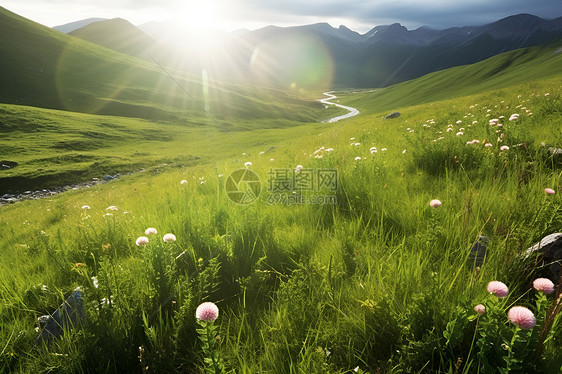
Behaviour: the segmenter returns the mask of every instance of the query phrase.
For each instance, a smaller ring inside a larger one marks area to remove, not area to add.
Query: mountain
[[[209,77],[204,84],[201,74],[194,76],[174,70],[165,71],[155,63],[142,60],[60,32],[26,19],[0,7],[0,99],[1,103],[22,105],[79,112],[141,118],[152,120],[179,121],[188,125],[204,125],[210,122],[202,109],[202,105],[217,118],[227,118],[233,121],[237,119],[270,118],[283,111],[288,111],[286,117],[297,123],[301,121],[308,122],[314,119],[316,109],[321,107],[319,103],[285,92],[239,84],[234,85],[215,81]],[[123,23],[116,21],[107,23],[111,25]]]
[[[120,52],[133,56],[148,59],[146,51],[154,47],[155,41],[142,31],[124,19],[118,18],[91,23],[83,27],[70,32],[68,34],[82,39],[111,49]]]
[[[107,20],[104,18],[90,18],[82,20],[81,20],[53,27],[53,29],[60,31],[64,33],[68,33],[78,29],[86,26],[92,23]]]

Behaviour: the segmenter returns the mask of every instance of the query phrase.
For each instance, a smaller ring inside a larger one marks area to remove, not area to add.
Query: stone
[[[1,161],[0,162],[0,170],[6,170],[11,169],[19,165],[18,164],[18,163],[14,161],[3,160]]]
[[[487,247],[490,241],[489,237],[480,235],[471,249],[467,262],[468,266],[480,267],[483,265],[486,255],[487,251]]]
[[[525,251],[525,255],[528,257],[534,254],[538,253],[539,255],[537,259],[537,266],[543,276],[549,278],[553,283],[558,284],[560,280],[562,265],[562,233],[553,233],[543,238],[540,242],[529,248]]]
[[[385,117],[384,119],[389,119],[396,118],[401,116],[401,113],[399,112],[394,112],[390,114]]]
[[[114,177],[110,175],[104,175],[103,180],[106,181],[110,181],[114,179]]]
[[[72,293],[52,314],[38,317],[38,322],[40,326],[40,333],[36,340],[39,342],[50,342],[61,337],[66,329],[75,328],[84,318],[84,313],[83,300],[80,287],[77,287]]]

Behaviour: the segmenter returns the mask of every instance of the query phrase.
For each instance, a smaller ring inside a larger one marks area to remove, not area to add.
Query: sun
[[[214,2],[202,0],[192,0],[184,2],[178,12],[177,17],[183,23],[185,27],[201,29],[218,29],[222,28],[223,22],[220,18],[218,10],[215,6]]]

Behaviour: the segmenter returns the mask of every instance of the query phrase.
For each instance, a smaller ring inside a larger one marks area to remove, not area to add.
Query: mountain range
[[[318,85],[323,86],[328,78],[332,87],[383,87],[419,77],[428,73],[455,66],[471,64],[507,51],[542,44],[562,37],[562,18],[547,20],[528,14],[518,14],[481,26],[466,26],[437,30],[426,27],[410,30],[398,23],[375,27],[362,35],[343,26],[335,28],[326,23],[289,27],[268,26],[254,31],[242,30],[231,33],[212,33],[208,30],[194,30],[190,32],[162,23],[152,23],[136,27],[124,20],[103,20],[72,31],[71,35],[129,54],[149,60],[154,56],[166,64],[178,69],[194,72],[205,70],[219,79],[227,78],[266,82],[282,86],[292,85],[303,86]],[[320,65],[324,72],[315,71],[320,60],[329,60]],[[257,56],[263,62],[262,66],[256,63]],[[319,79],[308,79],[313,75],[317,75]]]

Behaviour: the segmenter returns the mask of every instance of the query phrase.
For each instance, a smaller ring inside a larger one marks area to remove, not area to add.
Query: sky
[[[439,29],[456,26],[469,26],[486,24],[514,14],[527,13],[548,19],[562,17],[562,0],[0,0],[0,6],[29,19],[51,27],[92,17],[111,18],[123,18],[138,26],[153,21],[178,21],[194,27],[208,27],[231,31],[244,28],[255,29],[269,25],[287,26],[326,22],[336,27],[342,24],[358,32],[363,33],[378,25],[386,25],[398,22],[410,29],[414,29],[423,26]]]

